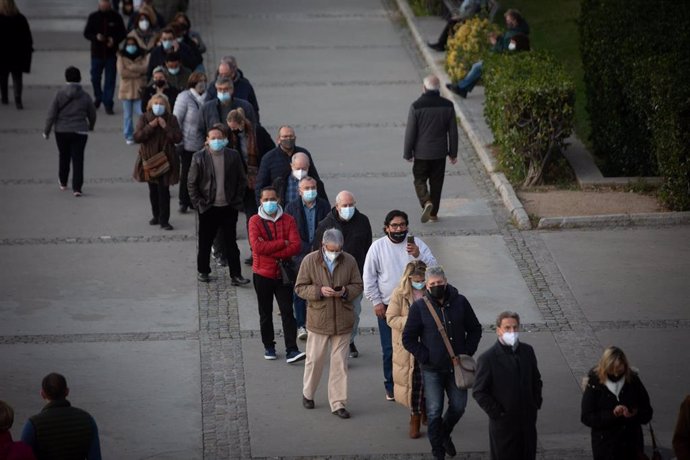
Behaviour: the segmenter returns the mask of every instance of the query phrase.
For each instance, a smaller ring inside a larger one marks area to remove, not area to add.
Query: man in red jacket
[[[282,280],[280,261],[290,262],[291,258],[300,252],[301,242],[297,226],[293,217],[284,213],[278,202],[278,193],[274,187],[268,186],[261,190],[258,214],[252,216],[249,222],[249,240],[253,254],[253,282],[257,297],[259,311],[261,336],[265,349],[264,358],[268,360],[276,360],[273,320],[273,296],[279,305],[286,348],[286,363],[292,363],[305,359],[305,353],[298,349],[296,341],[297,329],[292,307],[294,280]]]

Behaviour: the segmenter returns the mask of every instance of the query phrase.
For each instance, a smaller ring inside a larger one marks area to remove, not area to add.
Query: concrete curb
[[[681,212],[673,213],[669,212],[667,213],[650,213],[628,214],[614,214],[591,216],[546,217],[540,219],[537,229],[555,229],[578,228],[595,228],[617,226],[662,225],[679,224],[690,224],[690,212]]]
[[[481,141],[476,131],[470,122],[467,115],[461,105],[457,103],[457,97],[446,88],[445,84],[451,82],[443,67],[435,60],[433,55],[427,48],[426,43],[415,23],[414,15],[406,0],[395,0],[405,19],[422,56],[433,73],[438,76],[441,82],[441,93],[447,98],[452,101],[461,125],[500,195],[504,204],[509,211],[518,228],[522,230],[528,230],[532,228],[527,213],[504,174],[496,172],[496,162],[486,146]]]

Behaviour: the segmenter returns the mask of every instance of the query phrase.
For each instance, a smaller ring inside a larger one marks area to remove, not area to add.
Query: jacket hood
[[[278,209],[276,215],[272,217],[270,216],[264,211],[262,206],[258,206],[258,213],[259,215],[262,219],[270,221],[275,222],[281,217],[283,213],[283,208],[279,205],[278,204]]]
[[[64,93],[70,98],[74,98],[78,97],[82,92],[83,94],[83,89],[80,83],[73,83],[69,82],[71,83],[67,83]]]

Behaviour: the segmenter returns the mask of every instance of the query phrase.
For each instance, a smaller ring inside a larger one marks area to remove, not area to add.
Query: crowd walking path
[[[325,380],[316,395],[316,410],[305,411],[301,403],[303,365],[264,360],[253,288],[231,286],[226,272],[216,267],[211,284],[197,283],[195,269],[196,243],[194,214],[171,215],[172,233],[149,226],[147,187],[130,179],[137,147],[124,144],[120,106],[112,117],[102,111],[87,143],[84,196],[77,198],[57,188],[57,147],[40,136],[46,112],[68,64],[81,68],[84,88],[90,92],[88,43],[80,36],[87,16],[97,5],[73,0],[29,0],[17,2],[33,28],[35,49],[32,73],[25,78],[24,112],[0,105],[0,214],[0,397],[15,407],[15,439],[27,417],[40,410],[39,380],[52,370],[67,375],[72,403],[91,412],[99,424],[104,459],[429,458],[427,438],[407,438],[408,410],[385,400],[379,342],[372,307],[365,300],[357,343],[361,356],[350,360],[349,421],[332,416],[327,408]],[[189,15],[210,49],[204,60],[210,73],[221,56],[232,54],[256,89],[263,124],[274,137],[283,123],[295,127],[298,144],[310,150],[331,199],[343,188],[355,193],[358,208],[370,218],[376,236],[380,236],[385,214],[394,207],[409,212],[411,233],[425,239],[457,288],[469,298],[484,329],[480,353],[496,340],[491,326],[497,313],[508,308],[520,312],[526,330],[521,338],[534,346],[544,381],[544,403],[538,422],[540,459],[589,458],[589,432],[579,423],[580,380],[607,344],[621,345],[641,373],[655,408],[656,432],[668,448],[678,406],[690,388],[690,311],[689,307],[690,232],[687,226],[628,228],[551,232],[517,230],[462,130],[459,163],[448,166],[439,223],[420,224],[410,165],[401,158],[408,105],[421,94],[425,66],[393,0],[191,0]],[[472,399],[453,436],[461,459],[488,458],[488,419]],[[243,215],[237,228],[243,258],[249,255]]]

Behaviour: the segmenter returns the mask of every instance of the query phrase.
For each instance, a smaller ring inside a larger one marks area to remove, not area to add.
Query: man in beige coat
[[[306,327],[309,332],[306,349],[306,358],[303,385],[303,406],[308,409],[314,409],[313,398],[322,374],[326,359],[326,353],[330,345],[331,350],[328,389],[328,397],[332,413],[343,419],[349,418],[350,414],[345,407],[347,402],[347,361],[350,337],[354,322],[354,312],[352,301],[362,293],[363,285],[357,262],[350,254],[342,252],[343,236],[339,229],[329,229],[323,235],[321,249],[310,253],[303,260],[296,280],[295,293],[307,301]]]

